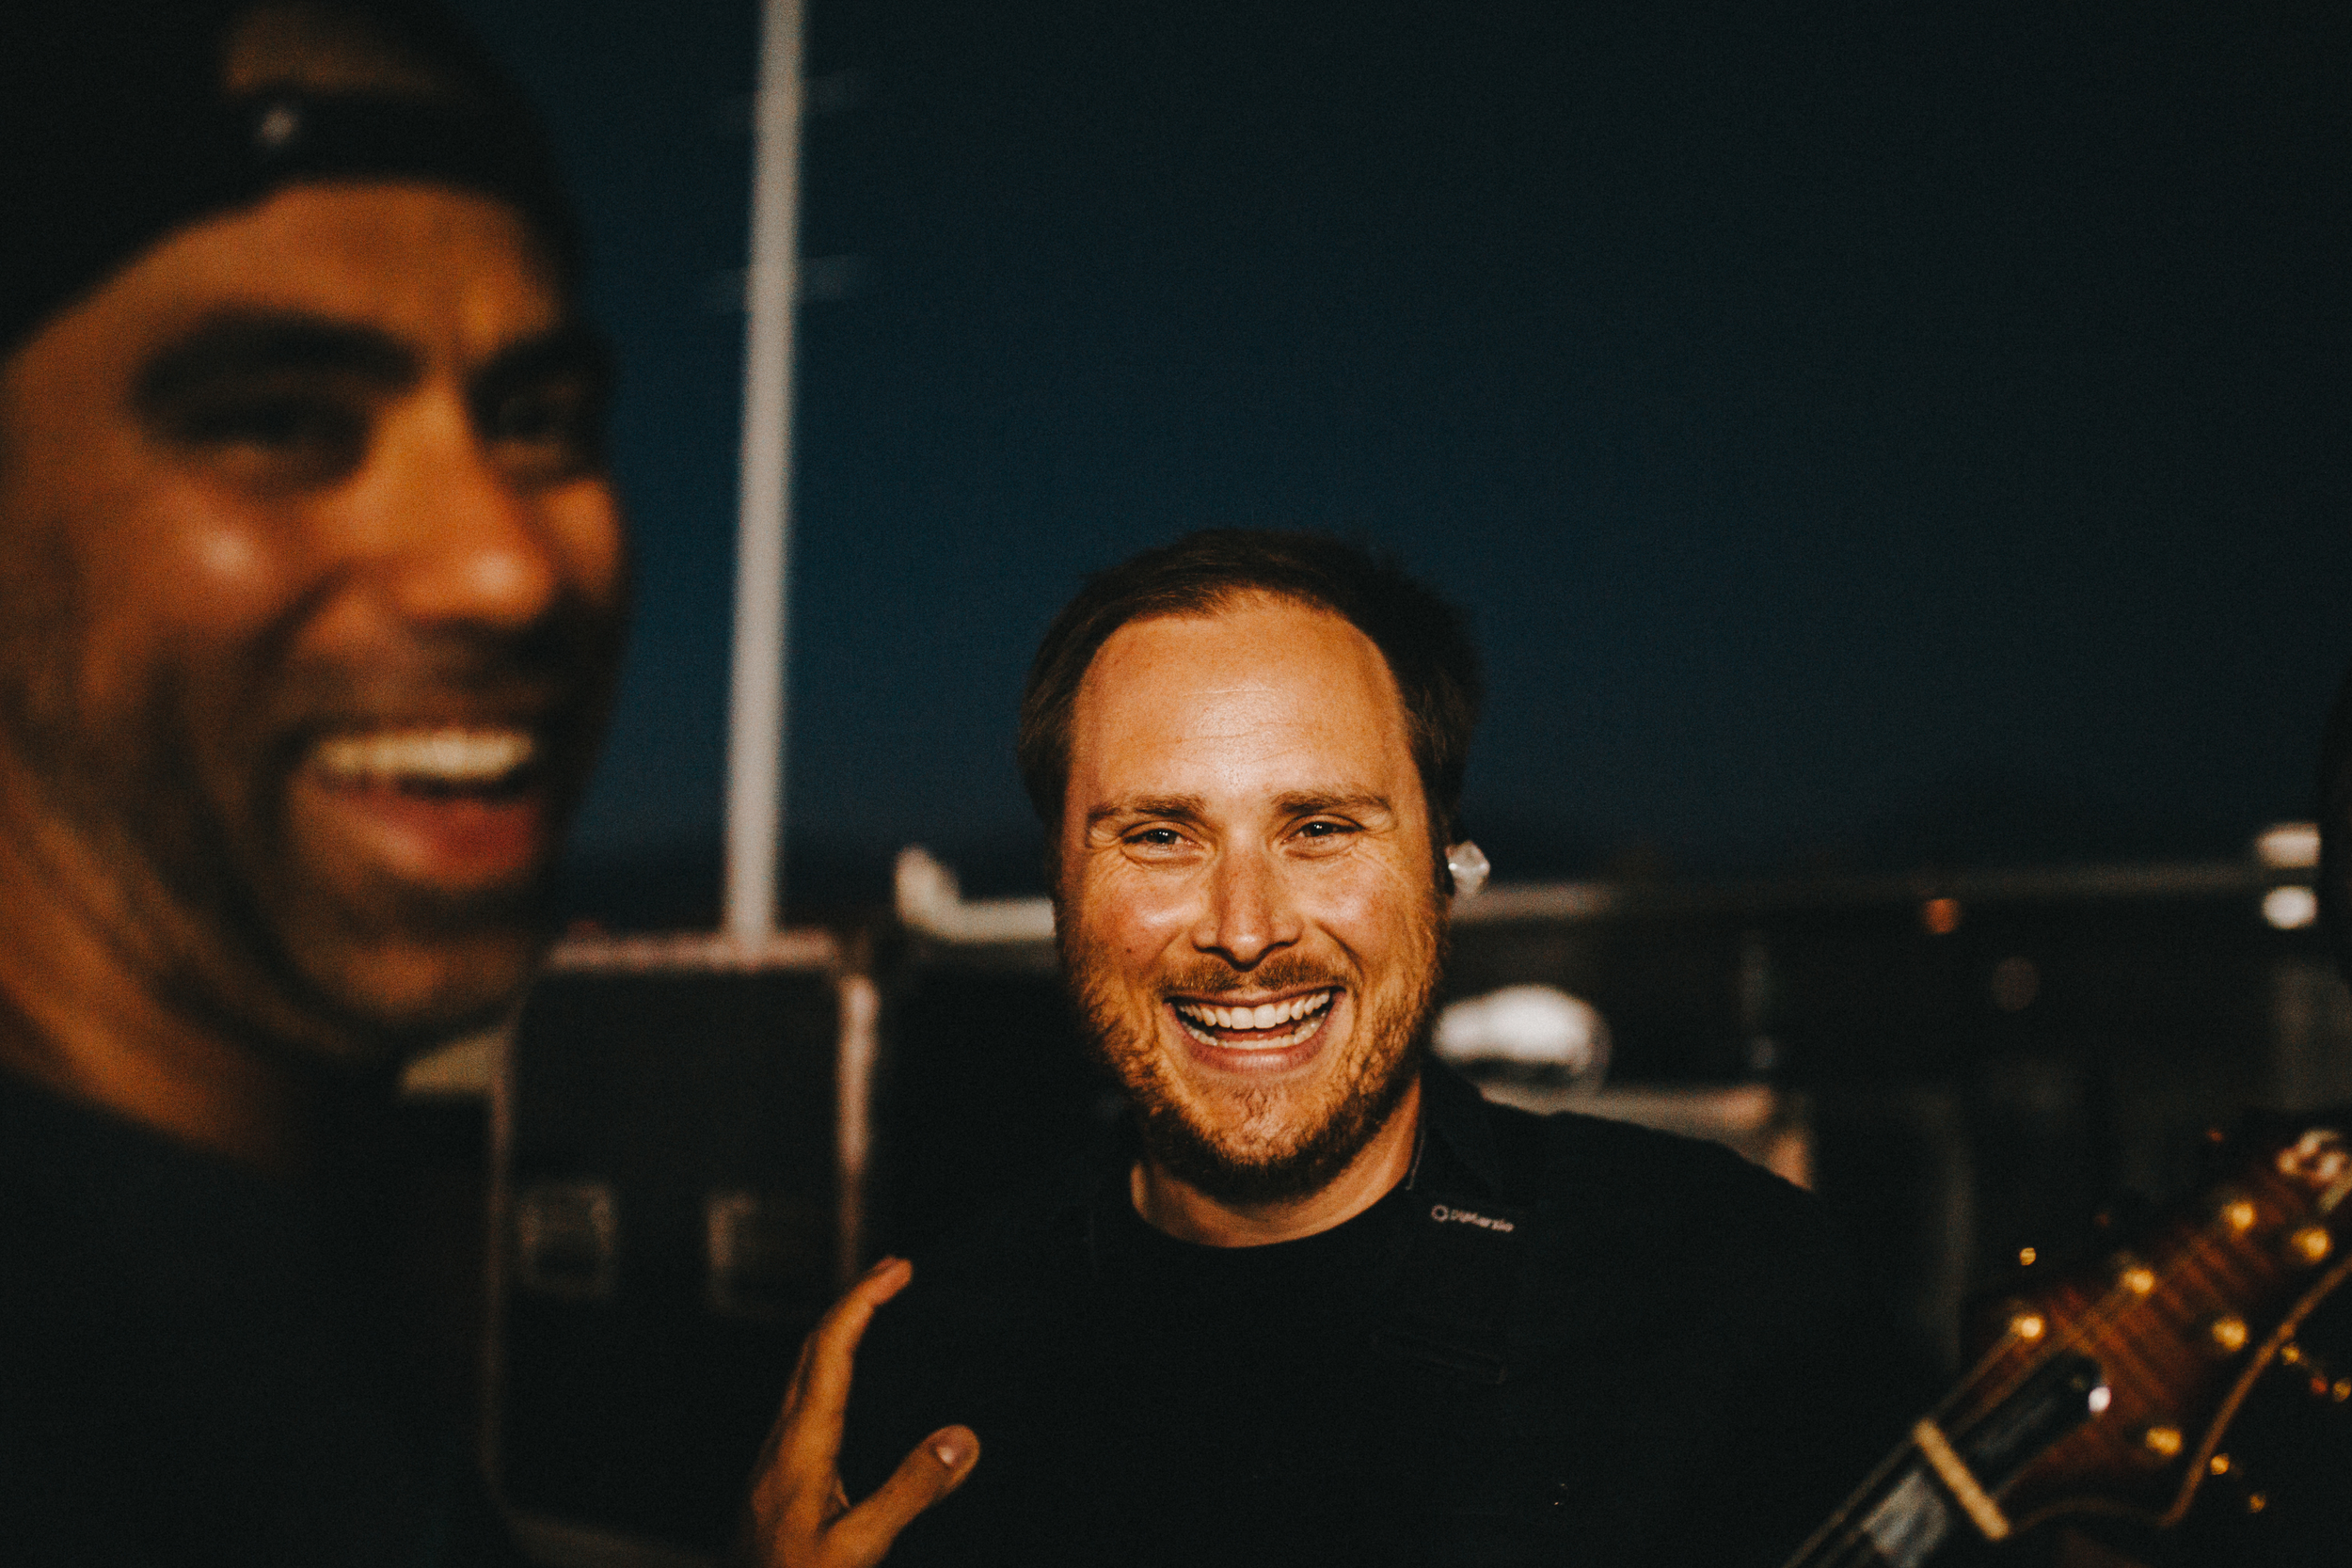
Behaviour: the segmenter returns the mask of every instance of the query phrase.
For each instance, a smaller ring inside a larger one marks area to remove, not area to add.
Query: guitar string
[[[1870,1563],[1884,1564],[1889,1560],[1862,1528],[1849,1524],[1833,1542],[1825,1544],[1822,1549],[1791,1560],[1786,1568],[1864,1568]]]
[[[1885,1480],[1903,1469],[1905,1461],[1915,1452],[1915,1444],[1907,1439],[1883,1461],[1821,1528],[1785,1564],[1783,1568],[1837,1568],[1886,1560],[1859,1525],[1848,1522],[1864,1500],[1878,1501]]]

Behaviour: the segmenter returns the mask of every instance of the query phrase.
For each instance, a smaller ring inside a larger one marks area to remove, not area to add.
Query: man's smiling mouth
[[[339,734],[324,737],[312,748],[311,760],[325,782],[338,788],[389,788],[421,795],[490,793],[516,785],[541,752],[537,736],[523,728],[448,725]]]
[[[1225,1006],[1194,999],[1173,999],[1170,1004],[1178,1021],[1187,1033],[1204,1044],[1224,1049],[1281,1050],[1303,1044],[1322,1028],[1339,993],[1334,987],[1253,1006]]]
[[[547,764],[551,750],[535,728],[508,720],[402,721],[329,733],[312,742],[297,778],[298,798],[310,802],[306,818],[326,835],[333,856],[350,867],[374,867],[401,880],[457,893],[511,884],[534,873],[551,850],[553,825]]]

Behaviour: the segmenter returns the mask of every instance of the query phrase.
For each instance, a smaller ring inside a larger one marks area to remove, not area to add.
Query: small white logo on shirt
[[[1430,1217],[1436,1222],[1464,1224],[1501,1233],[1512,1232],[1516,1227],[1512,1222],[1481,1214],[1471,1211],[1438,1204],[1433,1206]]]

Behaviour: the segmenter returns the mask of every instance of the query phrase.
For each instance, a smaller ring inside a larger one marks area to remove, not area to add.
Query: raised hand
[[[875,1311],[912,1279],[912,1264],[889,1258],[872,1267],[834,1304],[804,1341],[779,1418],[763,1449],[754,1480],[737,1560],[748,1568],[868,1568],[880,1562],[911,1519],[960,1485],[978,1460],[978,1439],[967,1427],[948,1426],[922,1440],[874,1494],[851,1507],[837,1465],[855,1350]]]

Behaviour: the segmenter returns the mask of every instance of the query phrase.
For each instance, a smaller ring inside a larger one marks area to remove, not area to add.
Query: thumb
[[[915,1516],[957,1488],[976,1466],[979,1454],[978,1438],[968,1427],[953,1426],[936,1432],[915,1447],[879,1489],[832,1525],[826,1539],[828,1560],[850,1568],[867,1568],[881,1561],[898,1536]]]

